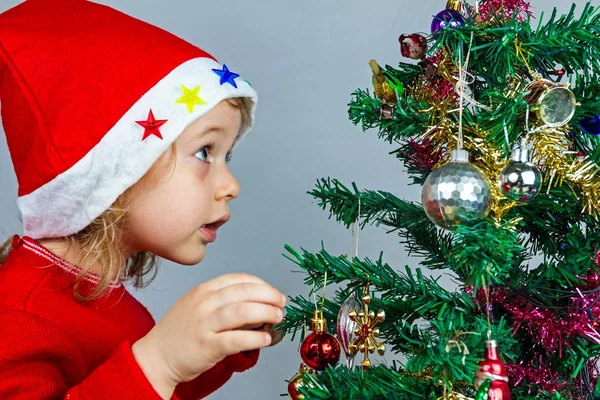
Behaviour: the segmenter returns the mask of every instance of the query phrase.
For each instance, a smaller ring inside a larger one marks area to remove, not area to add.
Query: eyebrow
[[[202,130],[199,136],[201,137],[207,134],[212,132],[223,133],[225,132],[225,129],[221,126],[211,126],[207,128]]]
[[[208,128],[204,129],[198,133],[199,132],[195,132],[195,135],[189,140],[193,143],[194,143],[202,139],[207,135],[213,132],[220,133],[224,133],[225,131],[224,127],[218,126],[209,126]]]

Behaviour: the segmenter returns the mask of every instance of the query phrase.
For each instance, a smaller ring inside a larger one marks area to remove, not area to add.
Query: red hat
[[[203,50],[163,30],[108,7],[84,0],[28,0],[0,15],[0,96],[2,121],[19,186],[17,203],[21,212],[25,235],[36,238],[67,236],[80,231],[109,207],[120,194],[139,180],[188,125],[224,99],[235,97],[250,97],[256,105],[257,96],[250,84]]]

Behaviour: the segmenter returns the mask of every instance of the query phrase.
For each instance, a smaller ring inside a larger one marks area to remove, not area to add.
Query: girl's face
[[[176,141],[176,157],[170,148],[159,158],[148,173],[132,187],[130,202],[125,229],[121,243],[127,256],[142,251],[149,251],[159,256],[184,265],[195,265],[204,258],[206,245],[216,239],[216,229],[230,218],[228,202],[237,197],[240,189],[238,183],[228,168],[227,163],[240,128],[241,112],[223,101],[195,121],[183,131]]]

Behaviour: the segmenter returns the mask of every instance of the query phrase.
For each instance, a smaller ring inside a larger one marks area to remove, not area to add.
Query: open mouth
[[[215,242],[217,234],[217,229],[226,223],[230,218],[230,214],[226,214],[226,215],[215,221],[211,223],[202,225],[199,230],[204,238],[208,242]]]
[[[208,224],[202,225],[201,229],[202,228],[206,228],[212,230],[216,230],[223,225],[229,220],[230,216],[228,215],[226,215],[218,220]]]

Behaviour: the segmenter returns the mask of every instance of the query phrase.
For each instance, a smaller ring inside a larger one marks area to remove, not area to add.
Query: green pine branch
[[[554,69],[556,65],[562,65],[570,74],[581,71],[585,74],[590,73],[596,77],[600,71],[600,60],[597,55],[600,51],[600,8],[593,7],[591,3],[587,3],[578,19],[575,14],[576,4],[572,5],[570,12],[557,18],[557,9],[554,9],[548,22],[542,26],[543,15],[540,19],[540,23],[534,32],[529,33],[529,41],[523,45],[531,53],[530,60],[533,69],[540,71]]]
[[[589,71],[595,77],[600,71],[600,66],[597,55],[600,51],[600,11],[589,3],[583,9],[578,19],[575,14],[575,4],[569,13],[557,18],[556,8],[547,23],[542,24],[543,15],[536,30],[532,29],[530,20],[520,21],[514,18],[505,25],[496,27],[476,26],[469,19],[464,26],[456,29],[446,29],[441,31],[432,46],[431,53],[443,47],[455,49],[454,55],[455,61],[466,58],[466,50],[473,36],[471,51],[471,66],[478,77],[492,86],[504,85],[508,77],[528,75],[530,68],[540,73],[546,78],[550,78],[558,66],[563,66],[568,73],[574,73],[581,70]]]
[[[354,183],[351,190],[335,179],[324,178],[316,182],[316,188],[308,193],[318,200],[318,205],[325,210],[329,208],[330,218],[335,217],[336,221],[349,228],[358,218],[358,204],[360,198],[361,212],[360,218],[362,227],[369,223],[378,226],[382,225],[388,228],[388,233],[397,232],[401,239],[401,243],[406,245],[409,255],[415,255],[425,258],[422,265],[432,268],[443,268],[446,263],[446,255],[451,252],[449,234],[438,230],[429,220],[420,205],[405,201],[390,193],[383,191],[359,191]]]
[[[429,119],[429,113],[421,111],[430,108],[429,103],[422,101],[418,101],[411,97],[400,97],[394,109],[394,119],[384,119],[379,116],[382,103],[380,99],[371,96],[368,90],[357,89],[353,94],[353,98],[349,104],[349,118],[356,125],[361,125],[363,131],[374,128],[378,128],[378,137],[390,143],[401,143],[402,139],[416,135],[424,131]]]
[[[301,391],[307,400],[325,399],[330,400],[358,400],[383,399],[398,400],[405,399],[416,400],[433,399],[433,388],[423,388],[425,382],[420,381],[411,376],[407,376],[397,369],[382,365],[376,365],[366,375],[361,369],[356,368],[351,371],[344,367],[333,368],[329,367],[322,373],[317,376],[308,375],[306,381],[310,384],[302,387]]]
[[[525,249],[519,242],[517,235],[508,227],[498,227],[486,222],[475,227],[460,229],[454,234],[438,230],[426,216],[421,206],[402,200],[392,194],[381,191],[359,191],[355,184],[352,191],[338,181],[329,179],[321,179],[310,194],[318,200],[321,207],[330,210],[330,217],[335,216],[336,220],[348,227],[358,218],[358,204],[359,198],[361,203],[361,219],[364,224],[371,222],[389,227],[389,232],[397,231],[402,243],[407,245],[409,253],[424,257],[422,265],[432,269],[441,269],[448,268],[455,272],[462,280],[477,287],[481,286],[486,280],[486,276],[491,275],[493,283],[502,283],[512,274],[519,271],[519,265],[525,258]]]

